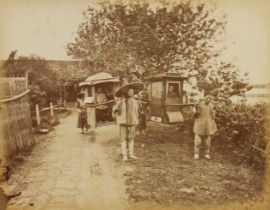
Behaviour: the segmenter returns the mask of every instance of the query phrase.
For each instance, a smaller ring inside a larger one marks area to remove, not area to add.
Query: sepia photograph
[[[264,0],[38,0],[0,0],[0,210],[168,210],[241,210],[270,209],[270,129],[270,0]]]

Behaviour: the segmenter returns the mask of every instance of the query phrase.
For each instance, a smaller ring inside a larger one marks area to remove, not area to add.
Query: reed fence
[[[0,78],[0,89],[1,93],[0,106],[0,132],[1,136],[0,141],[0,159],[6,161],[13,155],[30,147],[34,143],[34,139],[32,133],[32,129],[30,111],[30,107],[29,103],[28,96],[29,91],[27,85],[27,76],[23,77]]]

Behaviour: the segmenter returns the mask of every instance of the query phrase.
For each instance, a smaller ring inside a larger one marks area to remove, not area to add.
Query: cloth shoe
[[[136,160],[138,159],[139,158],[134,155],[130,155],[129,158],[135,160]]]
[[[127,155],[123,155],[123,161],[127,161],[128,159]]]
[[[209,154],[206,154],[204,157],[207,159],[211,159],[211,158]]]
[[[194,159],[197,159],[195,160],[199,159],[199,155],[198,154],[194,154]]]

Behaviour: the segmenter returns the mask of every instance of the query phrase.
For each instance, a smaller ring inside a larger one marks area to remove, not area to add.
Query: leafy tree
[[[35,104],[42,106],[48,105],[49,102],[54,102],[58,99],[59,93],[59,82],[57,79],[57,75],[49,68],[45,59],[43,59],[36,55],[32,55],[28,57],[20,56],[15,60],[16,51],[12,51],[10,55],[8,60],[4,63],[5,69],[5,76],[20,75],[24,75],[27,71],[29,78],[30,95],[31,109],[34,109]]]
[[[12,65],[14,63],[16,54],[17,52],[17,50],[12,50],[14,51],[11,51],[7,60],[4,64],[3,67],[6,68],[10,65]]]
[[[201,3],[195,5],[190,2],[179,2],[171,7],[165,6],[158,8],[153,8],[148,3],[136,4],[111,4],[105,3],[101,4],[99,9],[89,6],[87,10],[83,13],[84,18],[84,22],[79,25],[77,36],[74,41],[68,44],[66,52],[74,58],[90,62],[89,63],[95,71],[104,71],[104,69],[118,75],[124,76],[129,78],[131,72],[137,72],[143,80],[154,74],[171,70],[173,69],[179,72],[199,71],[198,78],[206,77],[208,61],[217,56],[212,44],[218,40],[218,35],[223,32],[226,21],[224,17],[214,18],[214,10]]]
[[[249,85],[249,81],[248,74],[241,75],[239,69],[235,65],[228,63],[222,62],[219,64],[215,65],[215,67],[210,69],[207,74],[205,78],[197,83],[198,88],[202,90],[204,90],[205,94],[211,94],[216,97],[214,98],[219,101],[230,102],[230,97],[233,96],[241,96],[243,97],[246,91],[251,89],[252,87],[253,86]]]

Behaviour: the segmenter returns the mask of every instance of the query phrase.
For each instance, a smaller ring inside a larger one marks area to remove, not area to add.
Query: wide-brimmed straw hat
[[[138,92],[144,89],[144,84],[140,82],[135,82],[131,83],[124,85],[116,90],[115,95],[116,97],[120,97],[124,94],[126,94],[129,89],[133,89],[136,92]]]

